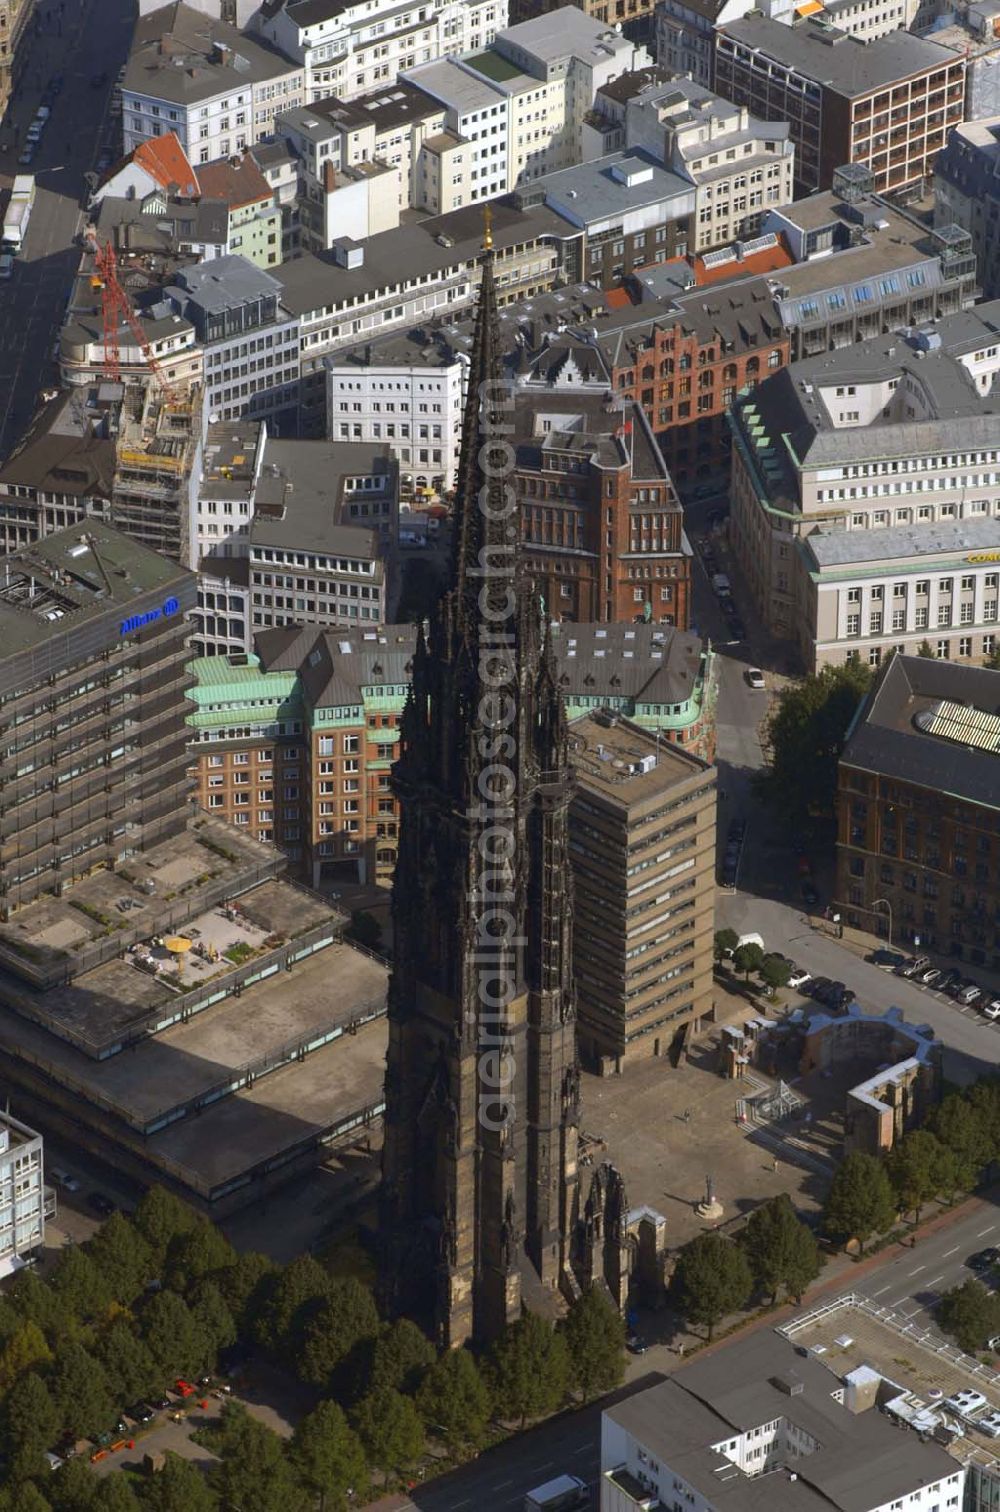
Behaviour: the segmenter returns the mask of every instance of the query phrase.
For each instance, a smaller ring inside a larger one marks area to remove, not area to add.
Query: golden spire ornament
[[[483,208],[484,231],[483,234],[483,251],[491,251],[493,246],[492,225],[492,212],[491,207],[488,202]]]

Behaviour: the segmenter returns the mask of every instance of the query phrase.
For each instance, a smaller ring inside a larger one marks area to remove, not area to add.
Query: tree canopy
[[[837,778],[837,765],[850,721],[872,678],[869,668],[853,661],[835,666],[825,666],[817,673],[783,690],[767,722],[767,739],[770,750],[770,764],[759,780],[762,795],[795,826],[813,818],[832,818]]]
[[[487,1367],[497,1413],[504,1419],[520,1420],[522,1427],[528,1419],[543,1416],[555,1410],[565,1400],[569,1374],[569,1357],[565,1339],[538,1315],[528,1312],[511,1325],[491,1349]]]
[[[896,1214],[896,1205],[886,1170],[882,1161],[864,1152],[854,1151],[847,1155],[836,1171],[823,1210],[824,1231],[833,1239],[844,1241],[856,1238],[862,1247],[872,1235],[883,1232],[891,1226]]]
[[[569,1353],[570,1382],[585,1402],[621,1384],[624,1374],[624,1352],[625,1332],[621,1317],[608,1298],[595,1287],[591,1287],[573,1302],[567,1315],[563,1330]]]
[[[790,1297],[800,1300],[806,1288],[819,1276],[822,1264],[817,1242],[809,1227],[798,1218],[787,1193],[783,1193],[759,1207],[753,1212],[741,1237],[753,1276],[754,1283],[775,1302],[782,1286]]]
[[[672,1280],[672,1287],[679,1307],[688,1322],[707,1328],[709,1340],[713,1337],[715,1327],[726,1316],[741,1309],[749,1299],[753,1285],[751,1268],[744,1248],[718,1234],[712,1232],[698,1236],[681,1249]]]

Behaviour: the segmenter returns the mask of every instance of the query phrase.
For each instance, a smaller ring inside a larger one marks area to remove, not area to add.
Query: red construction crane
[[[178,397],[165,376],[161,365],[155,356],[133,308],[131,301],[118,276],[116,254],[112,244],[109,240],[103,246],[98,242],[95,254],[96,283],[100,285],[102,302],[104,361],[103,365],[105,374],[113,383],[121,380],[120,329],[123,320],[127,323],[165,399],[169,402],[178,403]]]

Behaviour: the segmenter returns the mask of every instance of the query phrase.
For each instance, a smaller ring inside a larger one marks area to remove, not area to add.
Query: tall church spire
[[[490,1338],[519,1315],[525,1285],[534,1304],[569,1289],[569,1240],[576,1209],[577,1068],[570,963],[571,894],[566,825],[571,790],[565,719],[535,596],[520,560],[511,444],[512,391],[502,374],[491,224],[487,216],[457,484],[449,582],[414,655],[413,678],[393,781],[400,805],[400,847],[393,893],[394,959],[390,988],[382,1226],[382,1287],[388,1305],[432,1318],[443,1343]]]

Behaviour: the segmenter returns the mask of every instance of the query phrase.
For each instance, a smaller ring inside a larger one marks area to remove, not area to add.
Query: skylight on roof
[[[1000,715],[958,704],[948,700],[942,700],[936,704],[917,713],[913,721],[922,732],[968,747],[1000,754]]]

